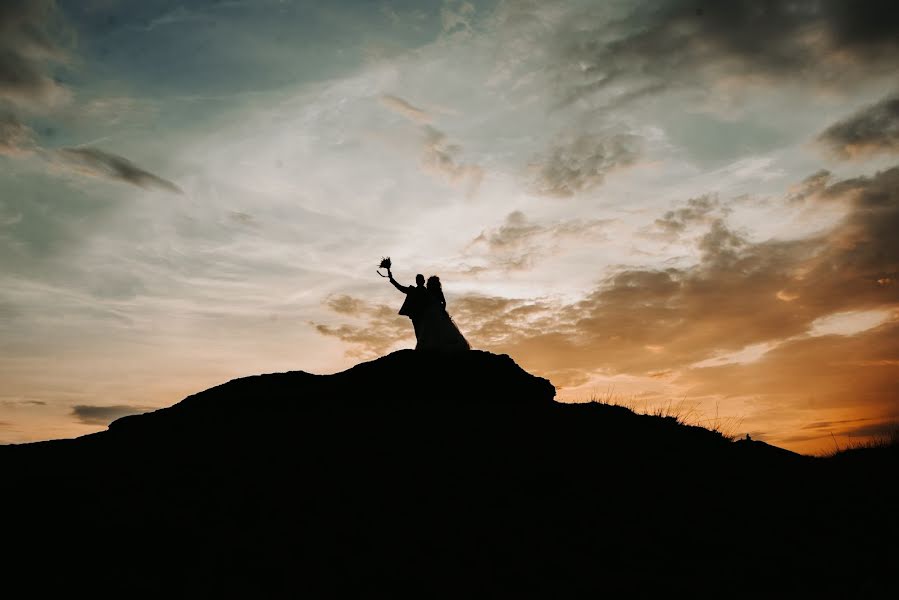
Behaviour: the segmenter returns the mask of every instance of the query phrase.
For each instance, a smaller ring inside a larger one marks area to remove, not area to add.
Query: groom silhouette
[[[421,331],[422,319],[427,310],[431,298],[425,285],[425,277],[421,274],[416,275],[416,286],[404,286],[398,283],[393,277],[388,267],[388,277],[391,284],[406,295],[404,302],[400,309],[398,314],[409,317],[412,322],[417,342],[416,349],[418,349],[422,339]]]

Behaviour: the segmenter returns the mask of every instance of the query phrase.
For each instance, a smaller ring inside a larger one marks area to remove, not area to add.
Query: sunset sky
[[[899,424],[899,8],[895,1],[472,1],[111,0],[4,0],[0,6],[0,444],[74,436],[99,431],[118,416],[172,405],[187,395],[239,376],[290,370],[329,373],[415,343],[410,322],[396,313],[404,298],[374,271],[382,256],[392,256],[396,278],[410,284],[416,273],[441,275],[451,314],[474,347],[509,354],[527,370],[551,379],[563,400],[613,399],[642,411],[669,407],[698,422],[802,452],[819,453],[888,431]]]

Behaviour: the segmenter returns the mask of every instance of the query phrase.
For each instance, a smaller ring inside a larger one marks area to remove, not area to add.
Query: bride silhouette
[[[439,277],[430,276],[426,285],[428,300],[424,308],[420,325],[421,335],[418,346],[422,349],[453,350],[470,350],[469,344],[446,310],[446,302]]]

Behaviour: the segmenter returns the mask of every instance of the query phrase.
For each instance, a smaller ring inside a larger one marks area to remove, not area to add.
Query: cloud
[[[801,183],[792,187],[787,198],[789,202],[802,202],[815,196],[825,190],[833,178],[833,174],[826,169],[822,169],[804,179]]]
[[[554,31],[555,60],[552,74],[562,88],[566,102],[588,97],[601,98],[610,103],[626,102],[635,98],[678,88],[700,89],[711,84],[719,92],[770,81],[786,82],[801,81],[835,89],[870,76],[890,75],[899,65],[899,5],[891,2],[850,3],[843,0],[813,0],[801,3],[740,0],[725,3],[672,0],[665,2],[633,5],[625,12],[614,13],[614,6],[592,5],[561,21]]]
[[[864,157],[880,153],[899,153],[899,94],[895,94],[874,104],[865,107],[846,119],[832,125],[819,135],[818,140],[837,155],[845,159]]]
[[[406,317],[398,315],[398,308],[392,308],[383,304],[374,304],[349,295],[332,295],[325,300],[325,304],[337,314],[362,319],[364,324],[342,324],[335,326],[319,323],[311,323],[319,334],[334,337],[351,345],[346,355],[357,358],[369,358],[385,354],[399,343],[413,339],[411,323]]]
[[[538,160],[539,169],[535,187],[538,193],[558,197],[569,197],[598,187],[611,172],[635,165],[641,154],[641,146],[642,138],[628,134],[619,134],[608,136],[588,134],[557,143],[546,156]]]
[[[712,215],[719,211],[721,207],[717,198],[711,195],[704,195],[699,197],[688,199],[685,207],[667,211],[662,218],[655,220],[656,227],[669,237],[676,237],[692,226],[709,223]]]
[[[720,271],[736,265],[741,257],[741,249],[748,244],[742,236],[728,228],[723,219],[715,219],[711,224],[708,232],[699,239],[698,246],[704,268],[713,271]]]
[[[382,105],[405,118],[418,124],[421,137],[421,161],[423,168],[453,184],[460,184],[465,187],[467,196],[471,197],[477,190],[485,173],[480,166],[459,161],[457,157],[462,150],[459,145],[451,143],[444,132],[430,125],[431,115],[398,96],[384,95],[380,97]]]
[[[895,420],[882,421],[882,422],[858,426],[842,433],[844,435],[852,437],[863,437],[888,438],[896,435],[896,432],[899,432],[899,421]]]
[[[862,419],[850,419],[831,421],[821,421],[807,424],[802,429],[817,429],[828,428],[832,427],[836,425],[843,425],[847,423],[857,423],[866,421],[869,419],[860,418]]]
[[[529,330],[535,335],[550,333],[555,323],[552,317],[552,310],[556,307],[550,303],[538,300],[496,297],[476,294],[471,294],[454,299],[448,307],[468,337],[480,347],[499,349],[508,338],[511,333]]]
[[[258,224],[254,216],[248,213],[240,211],[230,211],[228,214],[229,220],[243,226],[251,227]]]
[[[46,406],[47,402],[39,400],[32,400],[6,400],[0,401],[0,404],[7,406]]]
[[[464,0],[445,0],[441,10],[441,15],[442,29],[444,33],[453,33],[472,32],[472,27],[471,20],[476,11],[474,5]]]
[[[126,96],[105,96],[92,99],[83,104],[79,109],[79,116],[102,122],[107,125],[127,124],[133,127],[138,126],[152,126],[153,119],[159,116],[159,103],[153,99],[145,98],[137,98]]]
[[[427,124],[422,129],[424,136],[422,162],[425,168],[430,171],[442,176],[451,183],[462,183],[466,188],[468,196],[472,196],[479,186],[484,174],[483,170],[479,165],[459,162],[455,156],[462,150],[460,146],[449,143],[446,134]]]
[[[336,313],[355,316],[364,313],[367,309],[365,303],[359,299],[348,295],[335,295],[326,299],[326,305]]]
[[[560,244],[573,240],[594,241],[607,239],[603,229],[615,221],[611,219],[577,219],[541,224],[530,221],[522,211],[512,211],[499,227],[483,230],[466,248],[467,254],[481,250],[486,252],[491,268],[499,268],[503,270],[515,270],[526,269],[532,266],[536,257],[549,255],[558,251]],[[488,267],[473,267],[475,272],[484,270]]]
[[[15,157],[23,156],[31,153],[35,147],[34,133],[32,129],[18,120],[15,116],[10,113],[0,113],[0,155]]]
[[[48,73],[51,63],[66,63],[69,55],[54,39],[55,35],[62,26],[55,3],[51,0],[5,0],[0,7],[0,103],[6,102],[25,110],[56,105],[68,98],[69,92]]]
[[[402,116],[412,121],[422,124],[426,124],[431,122],[432,118],[426,111],[414,106],[405,100],[393,95],[386,94],[379,97],[382,105]]]
[[[0,155],[19,158],[29,155],[37,151],[45,158],[83,175],[124,182],[144,188],[155,188],[178,194],[184,193],[177,185],[139,167],[124,157],[94,148],[87,147],[65,148],[53,150],[43,148],[37,144],[33,130],[11,113],[0,113]]]
[[[502,226],[492,230],[486,230],[473,240],[472,244],[483,243],[495,250],[519,245],[543,232],[545,228],[539,225],[529,222],[522,211],[514,211],[507,216]]]
[[[66,166],[82,174],[100,178],[128,183],[143,188],[154,188],[178,194],[184,193],[177,185],[169,181],[142,169],[123,157],[94,148],[86,147],[77,148],[63,148],[55,152]]]
[[[144,413],[154,409],[153,408],[144,406],[120,405],[101,406],[91,405],[75,405],[72,409],[72,416],[81,423],[87,425],[101,425],[105,426],[117,419],[125,416]]]
[[[149,21],[143,28],[148,32],[160,27],[194,21],[197,22],[215,22],[212,17],[201,12],[189,10],[181,6],[176,6],[173,10],[163,13]]]
[[[385,4],[380,4],[379,11],[393,27],[402,27],[409,30],[422,31],[422,24],[428,20],[428,14],[420,9],[411,9],[403,10],[398,7]]]

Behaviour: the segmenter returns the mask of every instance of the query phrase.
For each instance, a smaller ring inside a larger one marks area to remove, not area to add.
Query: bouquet
[[[384,277],[388,277],[390,270],[392,265],[390,257],[382,257],[382,258],[377,271],[380,276]],[[388,275],[383,275],[380,271],[380,269],[387,269]]]

